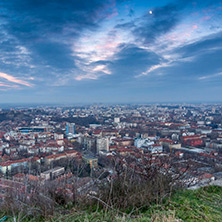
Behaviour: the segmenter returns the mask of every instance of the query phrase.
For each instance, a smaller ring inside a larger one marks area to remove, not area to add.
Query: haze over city
[[[2,103],[77,103],[106,102],[110,103],[135,102],[221,102],[222,61],[222,0],[171,1],[167,0],[153,1],[108,0],[72,1],[62,1],[12,0],[0,2],[0,99]]]

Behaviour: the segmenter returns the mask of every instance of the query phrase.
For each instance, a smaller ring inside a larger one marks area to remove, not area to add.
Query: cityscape
[[[184,188],[193,190],[208,185],[222,186],[222,104],[145,104],[143,105],[109,105],[67,106],[24,108],[18,108],[2,109],[0,113],[0,151],[1,157],[0,168],[1,172],[0,187],[0,194],[1,200],[6,199],[8,190],[13,190],[17,196],[27,198],[40,192],[45,193],[46,187],[54,185],[55,193],[64,195],[66,201],[81,197],[90,194],[98,195],[100,184],[105,184],[117,177],[118,171],[114,162],[119,164],[123,169],[128,166],[142,174],[151,160],[153,166],[158,166],[158,170],[165,171],[173,176],[180,176],[177,180]],[[34,189],[37,185],[43,188]]]
[[[222,31],[222,0],[139,0],[12,0],[8,1],[0,0],[0,221],[17,222],[191,222],[222,222]]]

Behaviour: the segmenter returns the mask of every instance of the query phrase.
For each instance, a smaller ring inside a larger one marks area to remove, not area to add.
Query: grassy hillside
[[[218,222],[222,221],[222,187],[211,186],[209,187],[201,188],[198,190],[187,190],[179,191],[170,198],[164,201],[164,203],[160,205],[155,205],[151,206],[148,210],[139,213],[131,212],[131,214],[122,213],[118,213],[113,211],[107,210],[107,213],[103,210],[97,211],[85,211],[74,209],[74,208],[68,211],[62,211],[56,215],[47,219],[43,219],[25,218],[22,220],[16,220],[19,221],[37,221],[60,222],[86,222],[91,221],[95,222],[102,221],[130,221],[134,222],[139,221],[151,221],[158,222],[156,221],[172,222],[176,221],[201,222],[212,221]],[[9,216],[8,221],[13,221],[13,218]],[[1,216],[6,216],[3,212]]]

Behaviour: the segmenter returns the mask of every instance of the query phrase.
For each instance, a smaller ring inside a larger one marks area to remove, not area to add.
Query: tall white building
[[[109,138],[105,137],[100,137],[102,138],[97,138],[96,145],[96,149],[98,154],[101,150],[109,151]]]
[[[120,118],[119,117],[115,117],[114,120],[115,123],[120,123]]]

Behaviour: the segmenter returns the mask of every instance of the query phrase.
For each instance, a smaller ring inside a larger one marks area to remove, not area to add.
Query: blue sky
[[[47,0],[14,0],[6,1],[0,0],[0,103],[86,103],[105,102],[109,103],[172,102],[201,102],[222,101],[222,0],[207,1],[197,0],[192,1],[182,0],[173,1],[165,0],[136,0]]]

